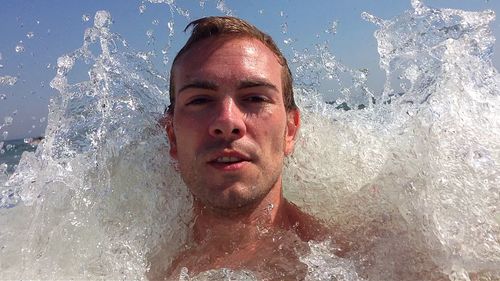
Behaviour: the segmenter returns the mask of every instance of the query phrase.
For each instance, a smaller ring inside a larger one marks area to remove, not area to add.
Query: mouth
[[[214,168],[225,171],[235,171],[243,168],[252,161],[251,159],[243,154],[238,152],[223,152],[213,157],[212,160],[208,161],[208,164]]]
[[[224,157],[219,157],[215,159],[216,160],[212,162],[219,163],[235,163],[243,161],[244,160],[238,157],[234,157],[222,156]]]

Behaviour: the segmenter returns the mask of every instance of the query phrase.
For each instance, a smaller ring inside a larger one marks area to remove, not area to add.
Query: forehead
[[[230,38],[222,36],[215,38],[208,38],[196,43],[187,51],[178,58],[173,68],[174,81],[177,90],[180,86],[179,83],[189,82],[191,80],[216,80],[222,83],[234,81],[247,78],[262,78],[275,82],[281,90],[281,74],[282,66],[279,62],[278,57],[265,45],[257,39],[245,37],[234,37]]]

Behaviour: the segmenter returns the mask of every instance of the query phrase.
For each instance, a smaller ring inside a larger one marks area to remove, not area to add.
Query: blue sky
[[[16,77],[18,82],[13,85],[0,85],[0,142],[5,139],[15,139],[43,134],[46,124],[47,108],[50,98],[57,93],[48,85],[55,74],[55,68],[57,57],[81,47],[84,30],[92,25],[94,13],[99,10],[108,10],[115,20],[111,30],[122,35],[134,50],[154,50],[158,52],[165,46],[168,38],[168,22],[173,18],[175,31],[170,56],[172,58],[188,36],[180,32],[189,21],[175,10],[172,15],[169,5],[163,4],[154,4],[147,1],[103,0],[50,0],[44,1],[13,0],[2,2],[0,9],[0,77],[9,76]],[[373,36],[376,26],[363,20],[360,15],[364,11],[388,20],[410,8],[410,0],[328,0],[306,1],[278,0],[280,1],[250,0],[246,1],[226,0],[223,2],[233,14],[248,20],[273,36],[285,53],[290,52],[290,46],[283,42],[291,37],[295,49],[312,48],[314,44],[327,41],[334,55],[344,64],[352,68],[366,68],[370,71],[369,78],[369,85],[375,92],[382,89],[384,77],[378,66],[378,57],[375,40]],[[438,8],[455,8],[478,11],[488,9],[494,10],[497,14],[500,10],[500,1],[474,0],[426,0],[426,5]],[[190,13],[190,20],[203,16],[224,14],[216,7],[218,0],[205,0],[203,10],[200,6],[200,1],[175,1],[175,6]],[[495,49],[494,62],[498,69],[500,63],[498,45]],[[500,33],[500,24],[496,20],[492,25],[497,38]],[[325,32],[337,21],[336,34]],[[159,70],[166,73],[169,65],[158,63]],[[146,34],[148,30],[153,32],[155,39],[153,43]],[[5,121],[9,122],[12,116],[12,124],[7,126]],[[87,22],[85,15],[90,18]]]

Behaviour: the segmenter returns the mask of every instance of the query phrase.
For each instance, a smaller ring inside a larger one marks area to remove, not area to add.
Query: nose
[[[226,98],[216,105],[215,114],[214,118],[209,127],[209,132],[211,136],[219,138],[223,138],[229,140],[233,140],[238,139],[245,135],[246,131],[246,126],[244,120],[244,114],[238,107],[232,98]]]

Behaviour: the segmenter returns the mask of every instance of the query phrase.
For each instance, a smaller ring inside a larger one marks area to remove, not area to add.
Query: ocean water
[[[500,77],[491,60],[494,41],[490,26],[496,15],[491,11],[467,12],[459,10],[429,8],[422,1],[412,0],[412,8],[394,19],[382,19],[363,13],[364,19],[378,26],[376,34],[381,66],[387,76],[383,94],[375,95],[366,85],[366,73],[343,66],[326,45],[317,45],[315,49],[295,52],[291,60],[297,74],[296,95],[304,119],[295,152],[287,161],[284,180],[285,196],[305,210],[336,228],[352,247],[343,258],[333,254],[335,246],[321,241],[308,243],[309,252],[300,258],[308,268],[306,280],[500,280]],[[146,53],[131,50],[121,36],[113,31],[112,16],[106,10],[95,13],[93,26],[85,31],[83,46],[57,60],[57,73],[50,85],[60,93],[50,105],[45,139],[34,151],[23,154],[15,170],[2,182],[0,193],[0,272],[2,279],[97,279],[146,280],[152,258],[161,257],[167,264],[187,239],[192,200],[168,156],[168,142],[158,122],[168,98],[167,77],[157,71]],[[342,91],[343,96],[332,104],[325,103],[314,81],[327,77],[335,79],[343,75],[352,78]],[[182,273],[178,280],[255,280],[258,273],[214,269],[194,277]],[[76,64],[85,64],[89,70],[88,81],[67,82]],[[172,1],[152,1],[170,5]]]
[[[0,153],[1,157],[0,159],[0,163],[5,164],[5,170],[1,171],[11,174],[15,169],[15,167],[19,162],[24,151],[25,152],[34,152],[36,148],[36,144],[30,144],[28,139],[25,140],[23,139],[16,140],[4,141],[0,144]]]
[[[7,181],[8,177],[14,172],[24,152],[35,152],[37,144],[30,144],[30,139],[21,139],[17,140],[13,140],[0,142],[0,185]]]

